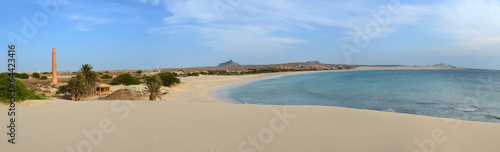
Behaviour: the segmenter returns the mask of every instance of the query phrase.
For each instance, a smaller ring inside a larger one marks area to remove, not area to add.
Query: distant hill
[[[228,61],[223,63],[221,63],[218,65],[219,67],[224,66],[239,66],[241,65],[231,60]]]
[[[322,64],[317,60],[313,61],[308,61],[305,63],[311,63]]]
[[[443,64],[430,65],[438,68],[457,68],[454,66],[450,66],[452,65],[441,63]]]

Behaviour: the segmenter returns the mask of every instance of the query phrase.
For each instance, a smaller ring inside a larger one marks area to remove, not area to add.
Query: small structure
[[[112,93],[113,91],[113,90],[112,86],[109,86],[104,85],[100,86],[97,86],[92,95],[92,96],[104,94],[103,93],[107,94],[105,93]]]

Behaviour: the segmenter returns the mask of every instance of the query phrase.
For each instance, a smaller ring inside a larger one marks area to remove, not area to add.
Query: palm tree
[[[88,84],[91,86],[89,92],[89,94],[93,93],[95,90],[96,86],[98,86],[99,78],[97,73],[91,70],[94,68],[92,66],[88,64],[83,64],[81,68],[81,72],[83,75]]]
[[[84,77],[87,78],[91,75],[93,67],[92,66],[88,64],[84,64],[83,66],[82,64],[81,71]]]
[[[160,91],[161,87],[163,84],[161,78],[157,75],[153,75],[155,76],[147,77],[143,78],[146,80],[146,87],[144,91],[149,92],[150,94],[149,98],[151,102],[152,101],[156,100],[156,98],[160,98],[161,100]]]
[[[79,73],[76,77],[76,78],[71,79],[67,86],[66,91],[67,92],[70,94],[70,98],[76,101],[80,101],[82,98],[90,93],[91,87],[85,79],[83,75],[84,74]]]
[[[95,90],[98,85],[99,80],[98,75],[96,72],[92,71],[93,67],[92,66],[88,64],[84,64],[81,68],[81,73],[78,73],[76,77],[70,80],[67,87],[66,92],[69,93],[71,99],[75,100],[76,101],[80,101],[81,99],[94,93]]]

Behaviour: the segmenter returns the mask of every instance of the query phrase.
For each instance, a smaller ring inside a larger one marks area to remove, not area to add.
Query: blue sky
[[[295,62],[304,62],[310,60],[318,60],[324,63],[345,64],[386,64],[423,65],[445,63],[460,67],[495,69],[500,69],[500,0],[407,1],[403,0],[348,0],[344,1],[322,0],[308,1],[298,0],[107,0],[7,0],[0,4],[0,28],[1,40],[5,45],[17,43],[17,70],[22,72],[33,71],[49,71],[51,67],[51,48],[57,48],[58,70],[76,70],[83,64],[92,64],[96,70],[119,69],[140,69],[206,66],[213,66],[231,59],[241,64],[265,64]],[[2,62],[2,72],[7,70],[6,62]]]

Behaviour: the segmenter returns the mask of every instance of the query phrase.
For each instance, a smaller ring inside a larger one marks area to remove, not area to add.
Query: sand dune
[[[0,143],[0,151],[101,151],[105,152],[114,151],[200,151],[204,152],[265,151],[302,152],[306,151],[373,152],[456,152],[464,151],[485,152],[500,151],[500,146],[497,141],[500,137],[500,124],[464,121],[422,116],[343,108],[319,106],[246,105],[224,103],[213,98],[211,93],[214,89],[231,84],[267,77],[277,74],[223,77],[213,76],[191,77],[181,79],[184,83],[172,89],[171,93],[167,95],[169,101],[87,101],[79,102],[55,100],[43,104],[18,106],[16,145],[9,144],[4,132],[4,141]],[[0,120],[7,126],[7,106],[0,106]]]

